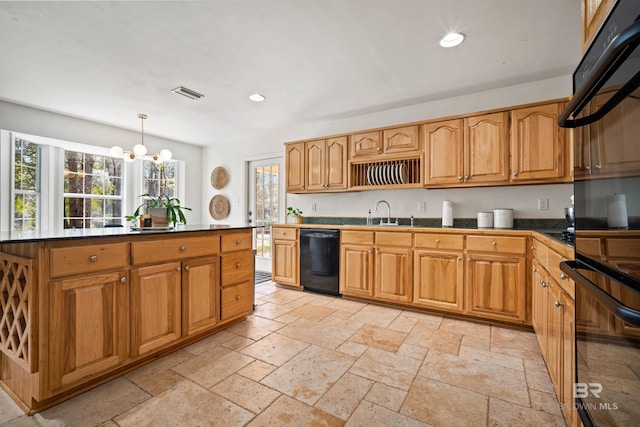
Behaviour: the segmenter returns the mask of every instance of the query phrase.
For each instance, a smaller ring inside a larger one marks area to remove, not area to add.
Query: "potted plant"
[[[184,213],[185,209],[191,211],[191,208],[182,206],[180,200],[174,197],[170,197],[166,195],[160,195],[154,198],[149,194],[144,194],[139,197],[151,197],[151,199],[146,201],[139,205],[133,214],[125,217],[128,221],[131,221],[136,227],[141,218],[141,210],[146,207],[146,213],[145,217],[150,217],[152,226],[156,227],[169,226],[174,226],[179,222],[185,224],[187,223]]]
[[[291,207],[287,207],[287,217],[291,217],[294,218],[294,222],[301,224],[303,223],[303,212],[299,209]]]

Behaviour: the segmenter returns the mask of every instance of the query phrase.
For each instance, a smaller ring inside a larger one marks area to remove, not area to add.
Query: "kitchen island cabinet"
[[[0,336],[0,383],[26,412],[36,412],[82,392],[167,353],[213,333],[245,317],[253,309],[253,282],[254,268],[251,227],[220,227],[205,225],[158,232],[130,232],[126,229],[70,230],[58,233],[0,235],[0,316],[3,326]]]

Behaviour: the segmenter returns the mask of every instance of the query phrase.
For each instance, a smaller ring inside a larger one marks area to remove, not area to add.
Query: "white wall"
[[[16,104],[0,101],[0,129],[67,141],[104,147],[118,145],[131,148],[140,141],[140,132],[128,130],[33,108]],[[203,218],[201,214],[201,200],[203,183],[202,162],[202,147],[156,137],[146,133],[152,130],[152,122],[148,122],[151,118],[145,124],[145,144],[151,153],[166,148],[172,151],[174,159],[184,161],[186,165],[185,197],[182,201],[185,206],[190,207],[194,210],[186,213],[187,223],[194,224],[203,223]],[[139,123],[139,119],[133,118],[133,123]]]
[[[229,141],[217,146],[204,148],[202,168],[206,181],[215,166],[224,166],[230,173],[229,185],[221,191],[214,190],[208,183],[203,186],[203,218],[205,222],[216,223],[208,214],[208,202],[214,194],[224,194],[232,203],[230,216],[221,223],[243,223],[246,218],[246,160],[263,154],[284,153],[284,142],[305,139],[378,127],[405,123],[567,97],[572,93],[570,76],[557,78],[509,87],[353,117],[343,117],[328,121],[322,121],[241,141]],[[385,199],[391,203],[392,215],[437,218],[441,217],[443,200],[451,200],[455,202],[454,215],[459,218],[474,218],[478,211],[490,210],[496,207],[510,207],[515,209],[515,218],[564,218],[563,207],[568,206],[572,188],[571,184],[438,190],[408,189],[390,191],[378,190],[353,193],[302,195],[287,195],[286,206],[297,206],[308,216],[366,216],[367,210],[374,207],[378,200]],[[537,198],[549,198],[549,211],[537,211]],[[427,212],[417,212],[417,201],[427,201]],[[318,211],[312,212],[311,207],[315,201]]]

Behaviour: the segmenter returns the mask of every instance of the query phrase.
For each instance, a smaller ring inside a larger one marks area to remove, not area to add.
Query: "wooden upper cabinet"
[[[620,104],[601,119],[590,126],[590,174],[606,174],[615,173],[619,175],[628,172],[636,172],[640,167],[640,146],[637,142],[637,138],[640,133],[640,90],[623,100]],[[606,93],[595,97],[592,112],[599,110],[604,103],[610,98],[611,93]]]
[[[463,128],[464,124],[462,119],[456,119],[441,122],[431,123],[424,125],[424,135],[426,150],[426,167],[425,182],[426,186],[433,185],[459,184],[463,180],[464,154],[464,132]]]
[[[286,182],[286,192],[301,192],[305,190],[305,143],[303,142],[298,143],[286,144],[285,158]]]
[[[564,105],[560,103],[549,104],[513,110],[511,125],[511,182],[548,182],[569,181],[568,164],[569,150],[568,143],[569,139],[567,130],[559,127],[557,121]]]
[[[352,158],[376,155],[382,152],[382,136],[380,131],[372,131],[374,132],[369,132],[353,134],[350,136],[351,140],[350,146],[351,146],[350,152]]]
[[[419,126],[415,126],[410,126],[384,130],[383,133],[383,150],[385,154],[388,154],[400,152],[420,151]]]
[[[426,124],[424,131],[427,156],[426,186],[463,186],[502,182],[508,182],[508,113],[500,112],[462,119],[458,119]]]
[[[464,182],[470,184],[480,183],[505,182],[509,180],[509,166],[508,162],[509,152],[509,130],[508,125],[509,121],[507,112],[489,114],[466,118],[464,122],[465,135],[464,166]]]
[[[611,10],[616,0],[581,0],[582,6],[582,43],[583,53],[587,49],[594,37]]]
[[[306,142],[305,146],[306,156],[306,164],[305,169],[306,179],[305,183],[306,191],[312,192],[317,192],[331,190],[347,189],[347,137],[338,137],[324,140]]]

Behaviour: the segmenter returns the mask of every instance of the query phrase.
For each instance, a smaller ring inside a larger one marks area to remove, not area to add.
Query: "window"
[[[40,163],[40,147],[36,144],[19,138],[15,138],[14,151],[14,183],[13,194],[14,200],[13,231],[29,231],[39,229],[39,212],[40,198],[38,174]]]
[[[170,198],[176,197],[176,161],[168,161],[158,164],[151,160],[143,160],[143,194],[147,194],[152,198],[156,198],[161,195],[167,196]]]
[[[74,151],[64,150],[64,228],[101,228],[108,224],[121,224],[123,215],[123,159]]]

